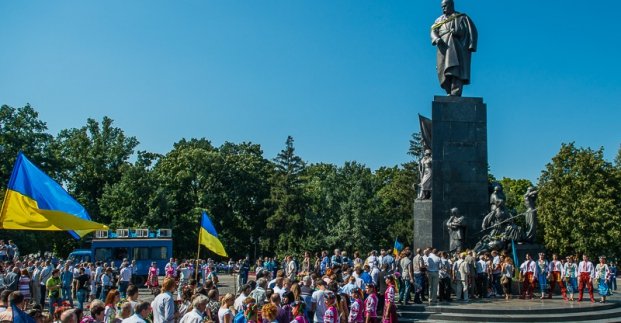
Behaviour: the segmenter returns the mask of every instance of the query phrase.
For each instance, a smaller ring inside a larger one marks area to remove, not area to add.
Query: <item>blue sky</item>
[[[374,0],[329,1],[289,0],[253,1],[1,1],[0,103],[18,107],[31,102],[54,135],[61,129],[84,126],[87,118],[111,117],[127,134],[139,138],[141,150],[165,153],[181,138],[206,137],[214,143],[250,141],[261,144],[267,158],[273,158],[284,145],[287,135],[293,135],[298,154],[307,162],[327,162],[339,164],[352,159],[374,168],[399,164],[411,159],[406,154],[411,133],[418,131],[417,113],[430,116],[433,95],[442,95],[435,74],[435,50],[429,39],[429,27],[441,13],[439,0],[378,1]],[[488,106],[488,152],[493,175],[535,180],[563,142],[575,141],[580,146],[605,147],[608,160],[614,159],[620,145],[621,44],[615,37],[618,26],[614,13],[621,11],[621,2],[609,1],[605,5],[584,1],[528,1],[456,0],[456,10],[470,14],[480,33],[478,52],[473,57],[472,85],[465,88],[464,96],[483,97]]]

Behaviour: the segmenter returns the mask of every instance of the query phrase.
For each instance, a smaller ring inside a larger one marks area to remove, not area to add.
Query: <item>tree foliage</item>
[[[98,201],[102,197],[105,187],[119,181],[122,175],[122,171],[128,166],[128,161],[138,144],[138,140],[134,137],[126,137],[122,129],[113,126],[113,120],[105,116],[101,123],[89,118],[85,127],[62,130],[58,135],[53,147],[53,151],[58,161],[59,170],[61,179],[68,189],[86,208],[93,220],[105,223],[111,223],[111,216],[107,214],[101,214]]]
[[[603,149],[594,150],[586,148],[577,148],[574,143],[562,144],[559,152],[545,168],[539,182],[539,190],[538,209],[544,235],[545,245],[550,249],[565,254],[573,253],[608,254],[616,254],[621,246],[621,215],[619,211],[620,192],[618,179],[611,163],[604,160],[603,155]]]
[[[274,160],[274,170],[270,179],[271,189],[268,203],[271,209],[270,215],[267,219],[267,235],[261,245],[281,253],[289,251],[297,251],[302,250],[301,242],[304,235],[308,205],[306,197],[303,193],[303,186],[307,180],[302,176],[306,166],[302,159],[295,154],[294,141],[292,137],[288,136],[285,144],[285,148],[280,152]]]
[[[83,127],[62,130],[56,135],[49,134],[46,125],[30,105],[17,109],[4,105],[0,109],[0,190],[4,192],[17,152],[22,151],[52,177],[61,182],[76,199],[82,203],[93,218],[114,228],[134,227],[169,228],[173,229],[175,254],[180,257],[193,257],[196,252],[199,221],[202,210],[208,211],[221,240],[231,256],[279,255],[336,248],[365,251],[374,248],[390,248],[395,239],[408,244],[412,237],[412,204],[416,194],[413,185],[418,182],[418,159],[422,150],[419,133],[412,134],[407,152],[413,160],[401,165],[373,170],[355,160],[339,165],[320,163],[307,165],[296,153],[293,138],[289,136],[282,151],[272,160],[265,157],[260,145],[248,142],[236,143],[226,142],[217,148],[206,138],[180,139],[167,153],[135,152],[139,140],[125,134],[108,116],[99,121],[88,119]],[[615,254],[621,245],[621,148],[613,164],[604,160],[603,151],[579,148],[572,144],[565,144],[544,170],[538,184],[539,194],[538,203],[541,239],[549,249],[565,254],[575,252]],[[22,253],[53,249],[63,255],[78,244],[64,233],[4,231],[2,237],[19,240]],[[516,214],[525,211],[523,196],[531,181],[504,177],[501,181],[507,197],[507,205]]]

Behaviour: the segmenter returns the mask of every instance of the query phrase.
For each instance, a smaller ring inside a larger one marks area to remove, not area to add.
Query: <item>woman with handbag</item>
[[[511,293],[512,278],[514,274],[514,266],[511,257],[505,256],[502,264],[501,271],[501,287],[502,285],[504,295],[506,300],[510,299],[512,292]]]

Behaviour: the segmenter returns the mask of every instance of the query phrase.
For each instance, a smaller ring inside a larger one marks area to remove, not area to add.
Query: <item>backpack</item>
[[[246,319],[244,315],[244,311],[239,311],[235,316],[233,319],[233,323],[246,323]]]

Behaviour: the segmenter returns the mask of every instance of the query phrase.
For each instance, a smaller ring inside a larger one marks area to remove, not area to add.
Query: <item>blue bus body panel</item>
[[[130,262],[135,259],[137,268],[136,275],[147,275],[150,266],[152,262],[156,262],[160,271],[160,275],[164,275],[164,268],[169,259],[172,257],[172,239],[166,239],[162,238],[156,239],[123,239],[118,238],[114,239],[93,239],[91,250],[95,261],[101,261],[110,263],[113,262],[118,269],[123,259],[127,258]]]
[[[88,249],[77,249],[70,253],[68,259],[69,259],[76,263],[85,262],[92,262],[93,260],[93,255],[92,250]]]

